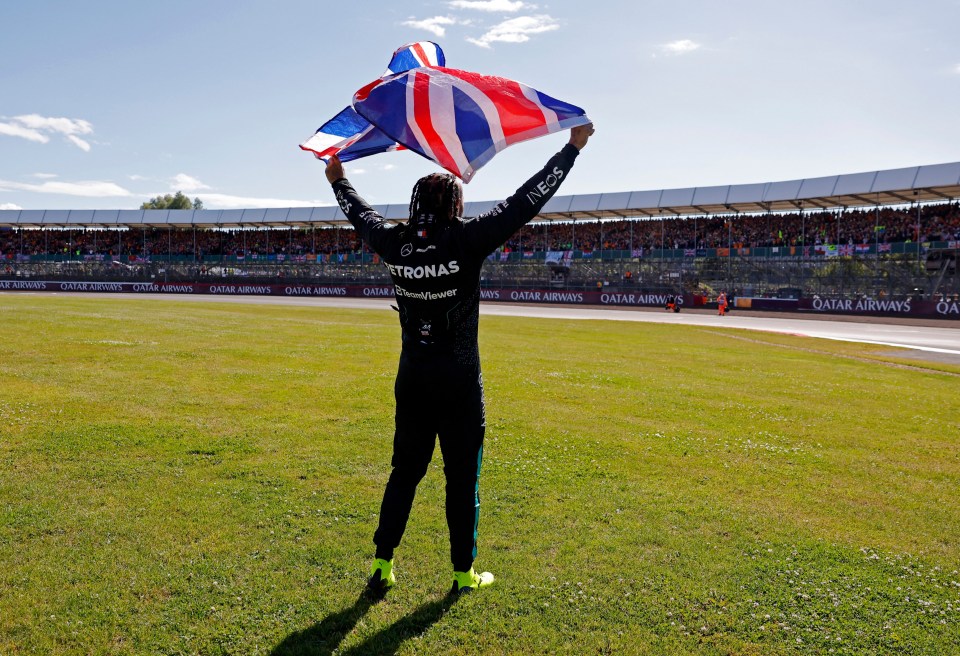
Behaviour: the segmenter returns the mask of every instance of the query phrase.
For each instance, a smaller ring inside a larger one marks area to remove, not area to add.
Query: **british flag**
[[[342,161],[348,161],[383,152],[404,149],[395,140],[389,137],[356,112],[353,107],[347,107],[322,125],[313,135],[300,145],[301,149],[314,153],[317,158],[325,159],[337,153]],[[445,56],[440,46],[432,42],[417,42],[402,46],[395,50],[387,67],[381,76],[381,80],[414,68],[429,66],[444,66]]]
[[[511,145],[590,122],[581,108],[558,100],[519,82],[499,77],[441,67],[420,67],[393,77],[379,80],[359,90],[354,96],[353,107],[362,116],[399,143],[429,159],[468,183],[476,171],[502,150]]]
[[[347,107],[320,127],[315,134],[300,145],[301,149],[312,152],[320,159],[325,159],[337,153],[342,161],[348,161],[383,152],[402,149],[402,147],[362,117],[351,107]]]
[[[354,96],[352,105],[327,122],[300,147],[322,158],[338,153],[343,162],[377,153],[407,148],[435,162],[466,182],[497,153],[510,145],[562,130],[590,123],[583,110],[513,80],[447,68],[442,50],[431,42],[421,42],[398,48],[383,76],[360,89]]]
[[[423,41],[404,45],[394,51],[390,62],[381,77],[383,79],[415,68],[429,66],[445,66],[445,55],[438,44],[427,41]]]

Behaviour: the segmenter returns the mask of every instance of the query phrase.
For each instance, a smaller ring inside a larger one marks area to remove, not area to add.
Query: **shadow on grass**
[[[304,630],[292,634],[286,638],[271,652],[271,656],[325,656],[333,654],[371,607],[381,600],[363,592],[350,607],[330,615],[320,622]],[[341,653],[345,655],[394,654],[406,640],[420,636],[441,618],[457,600],[456,595],[448,595],[442,598],[422,605],[411,613],[366,639],[361,643]]]

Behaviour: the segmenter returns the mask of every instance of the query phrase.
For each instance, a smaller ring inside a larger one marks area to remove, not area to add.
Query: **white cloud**
[[[148,179],[144,176],[136,174],[132,174],[134,175],[128,175],[127,177],[132,181],[140,181]]]
[[[102,181],[89,181],[69,182],[49,181],[38,184],[13,182],[0,179],[0,190],[8,190],[27,191],[39,193],[86,197],[128,197],[132,195],[129,191],[112,182]]]
[[[446,31],[444,26],[456,24],[457,20],[453,18],[444,16],[435,16],[435,17],[419,20],[407,20],[401,24],[405,26],[425,30],[438,37],[443,37]]]
[[[175,176],[172,183],[174,189],[187,193],[201,190],[210,189],[210,187],[197,179],[186,174],[180,173]]]
[[[702,44],[700,44],[688,39],[683,39],[661,45],[660,50],[666,54],[679,55],[690,53],[700,48]]]
[[[0,122],[0,135],[19,137],[32,141],[40,143],[48,143],[50,138],[37,131],[17,124]]]
[[[82,150],[86,152],[90,152],[91,148],[90,144],[86,141],[74,135],[67,135],[66,137],[69,141],[73,143]]]
[[[450,7],[460,9],[468,9],[492,12],[514,12],[524,8],[532,8],[536,6],[529,5],[519,0],[453,0],[447,3]]]
[[[93,198],[133,198],[161,196],[167,192],[143,193],[134,193],[112,182],[106,181],[89,181],[67,182],[47,180],[41,183],[27,183],[4,180],[0,179],[0,191],[19,191]],[[265,198],[240,196],[200,191],[197,195],[208,209],[235,209],[285,207],[314,207],[331,205],[330,201]],[[0,204],[0,209],[18,210],[23,208],[11,203]],[[193,180],[205,189],[210,188],[189,176],[180,173],[176,178]],[[48,176],[52,174],[37,174],[33,177]]]
[[[246,197],[214,193],[202,193],[197,194],[206,209],[236,209],[282,207],[303,207],[330,206],[329,202],[314,200],[303,201],[299,200]]]
[[[517,43],[529,42],[531,34],[537,34],[559,29],[559,25],[555,19],[546,15],[537,15],[535,16],[522,16],[506,20],[493,27],[478,39],[468,38],[469,42],[484,48],[489,48],[492,42]]]
[[[18,137],[40,143],[49,143],[49,134],[59,134],[85,152],[89,152],[91,147],[88,141],[81,139],[78,135],[88,135],[93,133],[92,123],[82,119],[72,119],[60,117],[44,117],[37,114],[29,114],[6,118],[4,122],[0,122],[0,134]]]
[[[87,134],[92,134],[93,130],[92,126],[87,120],[50,117],[45,117],[35,114],[15,116],[15,120],[32,129],[58,133],[66,135]]]
[[[956,74],[960,74],[960,64],[957,64],[954,69],[954,71]]]
[[[31,176],[40,179],[53,179],[59,176],[56,174],[38,172]]]
[[[250,197],[212,192],[211,187],[194,177],[184,173],[179,173],[170,180],[171,190],[179,191],[189,196],[199,198],[206,209],[237,209],[283,207],[310,207],[330,204],[329,202]],[[152,196],[161,196],[168,192],[148,194]],[[132,178],[147,179],[142,176],[128,176]],[[351,169],[352,174],[363,171]]]

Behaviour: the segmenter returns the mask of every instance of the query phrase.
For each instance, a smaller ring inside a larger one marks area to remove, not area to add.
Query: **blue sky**
[[[332,204],[321,164],[296,146],[347,103],[356,89],[380,75],[396,47],[415,40],[435,40],[445,49],[448,66],[516,79],[586,109],[598,131],[560,193],[588,193],[781,180],[960,160],[960,0],[887,1],[809,0],[802,3],[686,0],[617,1],[425,0],[404,3],[360,0],[351,3],[239,0],[141,2],[9,0],[0,4],[0,209],[135,208],[150,196],[180,190],[214,208]],[[552,135],[509,148],[484,167],[466,188],[467,200],[494,200],[508,195],[566,141],[566,135]],[[437,167],[410,152],[381,154],[346,165],[348,174],[361,193],[374,203],[406,202],[414,180]]]

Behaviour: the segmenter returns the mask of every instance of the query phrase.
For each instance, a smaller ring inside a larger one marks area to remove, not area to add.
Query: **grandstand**
[[[843,298],[950,300],[960,294],[956,265],[960,229],[960,162],[769,183],[560,196],[552,198],[535,221],[520,231],[488,261],[483,284],[489,290],[534,289],[712,296],[721,288],[740,297]],[[390,279],[373,254],[365,251],[338,207],[221,210],[0,210],[0,280],[121,280],[151,282],[241,281],[269,283],[386,285]],[[390,221],[406,220],[407,202],[376,207]],[[466,203],[465,216],[474,217],[494,207],[495,201]]]

